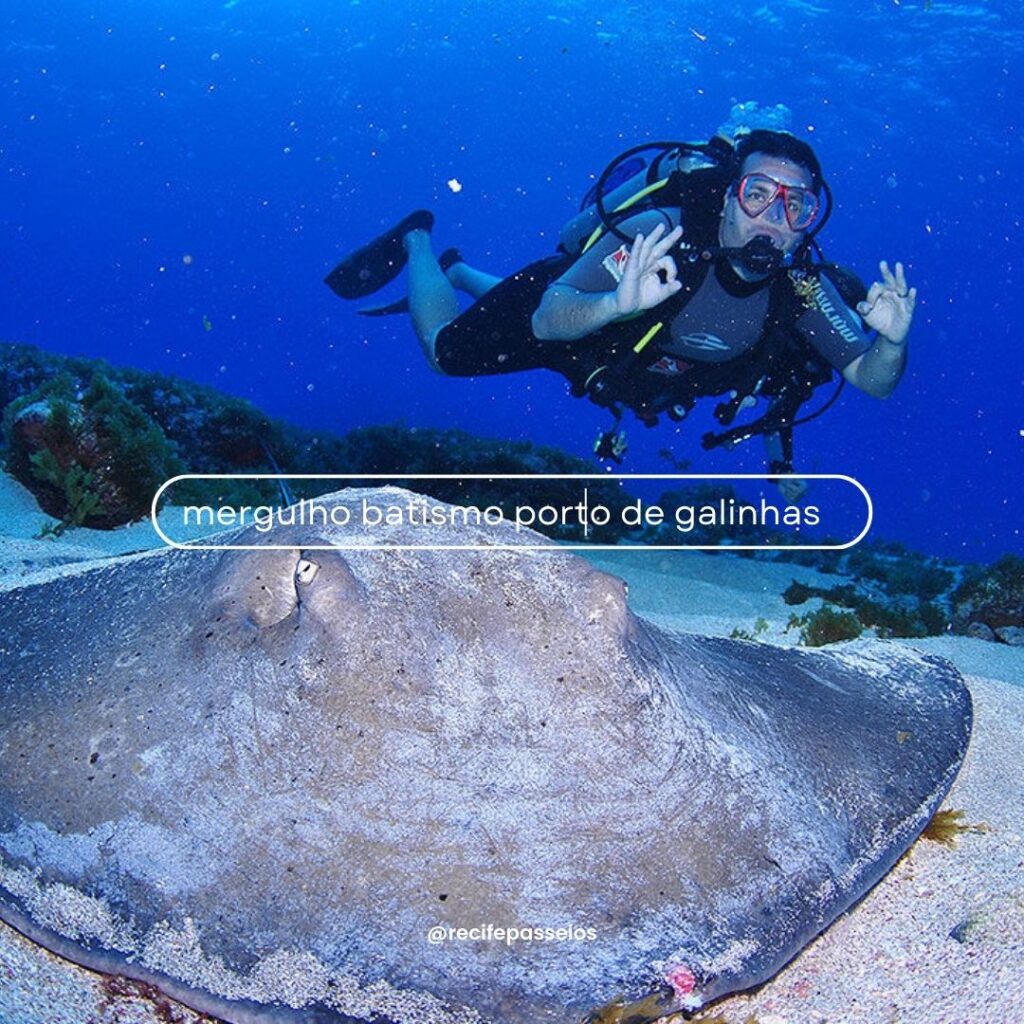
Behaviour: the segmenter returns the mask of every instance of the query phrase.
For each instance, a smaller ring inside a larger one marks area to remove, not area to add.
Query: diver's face
[[[720,223],[719,242],[724,247],[741,247],[759,235],[767,236],[774,246],[786,254],[794,252],[805,238],[806,231],[794,231],[788,223],[784,206],[784,197],[781,192],[769,206],[756,216],[749,215],[740,204],[737,194],[737,183],[733,184],[727,194]],[[753,153],[744,162],[738,181],[749,175],[764,175],[783,185],[811,189],[812,177],[807,169],[785,158],[769,156],[762,153]]]

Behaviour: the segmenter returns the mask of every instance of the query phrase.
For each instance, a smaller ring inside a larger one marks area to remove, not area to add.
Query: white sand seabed
[[[909,644],[947,657],[964,673],[975,704],[975,726],[966,762],[944,806],[963,810],[967,821],[987,828],[963,834],[953,849],[922,840],[854,909],[839,919],[770,982],[754,993],[728,998],[700,1016],[720,1015],[731,1024],[744,1024],[752,1016],[760,1024],[1019,1024],[1024,1012],[1024,650],[949,635]],[[668,628],[727,636],[735,627],[752,631],[757,617],[767,620],[766,640],[790,644],[796,639],[784,628],[791,611],[779,595],[793,579],[827,585],[835,579],[798,566],[703,554],[629,550],[595,554],[592,561],[628,580],[633,610]],[[169,1016],[135,988],[70,965],[0,924],[0,1024],[158,1024]],[[34,539],[46,518],[27,491],[0,473],[0,591],[80,570],[96,560],[161,546],[151,524],[143,522],[115,531],[72,530],[57,540]],[[204,1019],[177,1005],[171,1018],[182,1024],[194,1024]]]

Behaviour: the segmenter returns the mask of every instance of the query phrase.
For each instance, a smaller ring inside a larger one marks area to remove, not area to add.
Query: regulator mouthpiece
[[[772,243],[771,239],[764,235],[758,235],[745,244],[742,248],[736,250],[736,260],[749,272],[762,276],[766,276],[776,271],[788,261],[786,254]]]

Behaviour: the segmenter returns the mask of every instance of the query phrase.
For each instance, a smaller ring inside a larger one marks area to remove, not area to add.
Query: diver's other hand
[[[649,236],[637,235],[624,266],[623,275],[615,292],[615,305],[616,315],[621,317],[652,308],[678,292],[683,284],[677,280],[677,269],[674,260],[666,254],[679,242],[683,232],[682,227],[677,227],[663,237],[665,225],[659,224],[652,231]]]
[[[901,344],[906,340],[910,328],[917,295],[917,288],[908,288],[902,263],[895,263],[895,276],[885,260],[879,262],[882,281],[871,284],[865,301],[858,303],[857,311],[869,326],[894,343]]]

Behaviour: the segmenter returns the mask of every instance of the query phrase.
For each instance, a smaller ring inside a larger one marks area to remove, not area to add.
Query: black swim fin
[[[356,310],[358,314],[369,317],[376,317],[395,314],[408,313],[409,309],[408,297],[403,297],[391,303],[375,307],[366,307]],[[454,263],[463,262],[463,258],[458,250],[454,248],[449,248],[440,255],[438,262],[442,271],[447,271]]]
[[[373,307],[365,307],[355,311],[360,315],[370,317],[376,317],[395,314],[409,313],[409,302],[408,297],[403,297],[393,302],[385,305]]]
[[[462,256],[457,248],[452,247],[443,251],[437,260],[442,271],[446,272],[454,263],[465,262]]]
[[[403,245],[403,236],[414,229],[432,230],[434,220],[433,214],[426,210],[416,210],[391,229],[349,255],[326,276],[324,281],[336,294],[345,299],[361,298],[378,290],[395,278],[407,262],[407,254]]]

